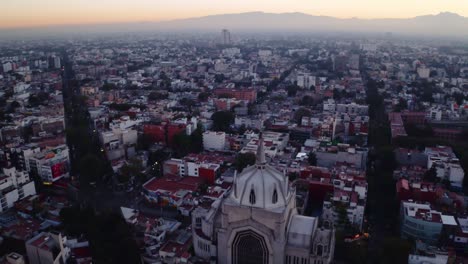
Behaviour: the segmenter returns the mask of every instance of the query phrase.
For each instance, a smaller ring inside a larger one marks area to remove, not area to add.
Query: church
[[[305,216],[298,214],[296,206],[296,192],[294,186],[289,182],[286,175],[267,164],[263,144],[263,139],[260,140],[257,152],[256,164],[246,168],[240,174],[235,175],[231,190],[223,197],[211,203],[201,203],[192,213],[193,244],[195,255],[211,263],[230,264],[327,264],[332,262],[334,251],[334,230],[321,225],[319,218]]]

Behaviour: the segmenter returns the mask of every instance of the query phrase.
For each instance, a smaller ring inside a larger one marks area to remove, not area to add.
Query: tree
[[[118,179],[120,183],[126,183],[133,177],[145,178],[141,176],[143,169],[143,168],[142,164],[140,160],[135,158],[131,158],[128,163],[125,164],[120,168],[119,173]]]
[[[198,95],[198,100],[202,102],[206,102],[210,96],[212,94],[208,92],[200,92]]]
[[[142,135],[138,135],[137,144],[137,149],[142,150],[143,150],[147,151],[152,145],[154,143],[152,138],[150,135],[146,134],[140,134]]]
[[[290,182],[292,182],[296,180],[299,176],[297,172],[291,172],[288,174],[288,178]]]
[[[296,96],[297,93],[299,89],[299,86],[295,85],[291,85],[286,88],[288,95],[288,97],[292,97]]]
[[[300,102],[300,105],[304,106],[308,106],[313,104],[314,102],[313,98],[311,96],[305,95],[307,96],[303,96]]]
[[[89,187],[90,182],[95,182],[103,176],[104,170],[103,164],[101,159],[94,154],[89,153],[80,160],[80,175],[79,179],[81,185]]]
[[[172,146],[177,157],[183,157],[187,155],[189,153],[191,144],[191,140],[189,136],[184,131],[178,134],[177,134],[173,137]]]
[[[383,243],[383,248],[381,248],[381,253],[380,257],[381,263],[407,263],[409,254],[413,246],[411,242],[407,240],[402,239],[398,237],[385,237]]]
[[[160,92],[152,92],[148,95],[148,99],[152,101],[155,101],[165,99],[168,97],[167,94],[164,94]]]
[[[456,93],[453,94],[452,96],[453,96],[455,100],[458,105],[462,105],[465,98],[465,96],[461,93],[456,92]]]
[[[197,128],[190,136],[190,151],[194,153],[198,153],[202,151],[203,151],[203,132],[202,125],[200,124],[198,124]]]
[[[427,181],[432,182],[436,182],[438,180],[436,167],[433,165],[430,169],[426,171],[423,177],[424,180]]]
[[[337,222],[337,226],[342,230],[347,232],[348,233],[353,234],[355,233],[351,224],[348,217],[346,207],[340,203],[337,203],[335,206],[335,210],[337,213],[338,217]]]
[[[60,212],[60,217],[67,233],[75,236],[84,235],[89,241],[93,259],[97,263],[111,264],[116,263],[141,263],[138,247],[133,237],[133,233],[130,226],[127,224],[120,214],[106,211],[96,214],[92,208],[88,206],[82,209],[78,207],[63,208]]]
[[[395,112],[400,112],[407,109],[407,103],[405,99],[401,98],[399,98],[399,102],[398,103],[395,107]]]
[[[394,172],[392,171],[396,168],[397,164],[394,152],[393,153],[393,148],[389,147],[382,147],[379,151],[379,157],[382,162],[381,167],[384,171],[389,172]]]
[[[107,83],[103,85],[101,89],[104,91],[108,91],[112,90],[117,89],[117,86],[115,84],[111,83]]]
[[[433,85],[435,84],[424,81],[422,84],[422,93],[421,98],[423,101],[433,103],[434,101],[433,94],[435,93]]]
[[[28,99],[28,102],[29,106],[34,107],[45,104],[49,98],[49,97],[48,93],[42,92],[42,91],[37,94],[35,94],[31,95]]]
[[[316,155],[312,150],[308,155],[308,161],[309,165],[314,166],[318,165],[317,164],[317,159]]]
[[[255,164],[256,160],[256,156],[254,153],[250,152],[246,153],[239,153],[236,158],[235,163],[236,169],[238,172],[242,172],[242,170],[248,166],[253,165]]]
[[[224,75],[225,74],[216,74],[215,77],[215,82],[217,83],[221,83],[226,79]]]
[[[195,101],[191,99],[187,98],[183,98],[178,102],[183,106],[184,106],[189,110],[187,111],[192,112],[192,108],[195,104]]]
[[[14,112],[16,109],[17,108],[21,106],[19,102],[15,101],[13,101],[10,105],[10,112]]]
[[[213,130],[218,131],[222,131],[226,132],[230,131],[230,125],[234,123],[234,115],[232,112],[228,111],[218,111],[213,114],[211,118],[213,121]]]
[[[302,107],[300,108],[294,112],[294,119],[299,126],[303,117],[311,117],[312,113],[309,109]]]
[[[153,176],[161,176],[163,162],[169,158],[169,153],[167,152],[163,149],[158,149],[155,151],[150,153],[148,162],[151,167],[151,172]]]

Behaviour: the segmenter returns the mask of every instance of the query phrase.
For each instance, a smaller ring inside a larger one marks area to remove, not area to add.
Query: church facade
[[[331,262],[334,254],[334,230],[321,225],[318,218],[299,215],[296,208],[295,188],[289,183],[287,178],[284,174],[267,164],[263,148],[263,140],[260,141],[257,153],[257,160],[255,165],[245,168],[240,174],[235,176],[232,188],[227,195],[211,203],[199,205],[192,213],[193,246],[196,255],[212,263],[229,264],[327,264]]]

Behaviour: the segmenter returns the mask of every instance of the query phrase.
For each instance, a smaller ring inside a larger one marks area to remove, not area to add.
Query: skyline
[[[0,6],[0,28],[5,29],[26,28],[61,25],[102,24],[137,22],[155,22],[207,16],[212,15],[251,12],[261,12],[282,13],[299,12],[308,14],[344,18],[361,18],[365,19],[382,18],[409,18],[424,15],[433,15],[443,12],[452,12],[468,18],[468,2],[464,3],[456,0],[449,0],[445,1],[431,0],[426,1],[418,0],[375,1],[369,0],[358,0],[354,1],[340,0],[333,0],[322,2],[299,0],[286,1],[274,0],[252,0],[226,1],[206,0],[195,1],[175,0],[169,3],[161,0],[102,0],[97,3],[91,0],[75,1],[71,3],[57,0],[45,0],[41,1],[25,0],[17,0],[15,1],[1,1]]]

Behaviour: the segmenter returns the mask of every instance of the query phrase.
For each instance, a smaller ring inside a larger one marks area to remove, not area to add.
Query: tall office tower
[[[222,30],[223,41],[223,45],[227,45],[231,44],[231,36],[229,30],[225,29]]]
[[[55,56],[54,59],[54,67],[57,69],[61,68],[61,58],[59,56]]]

